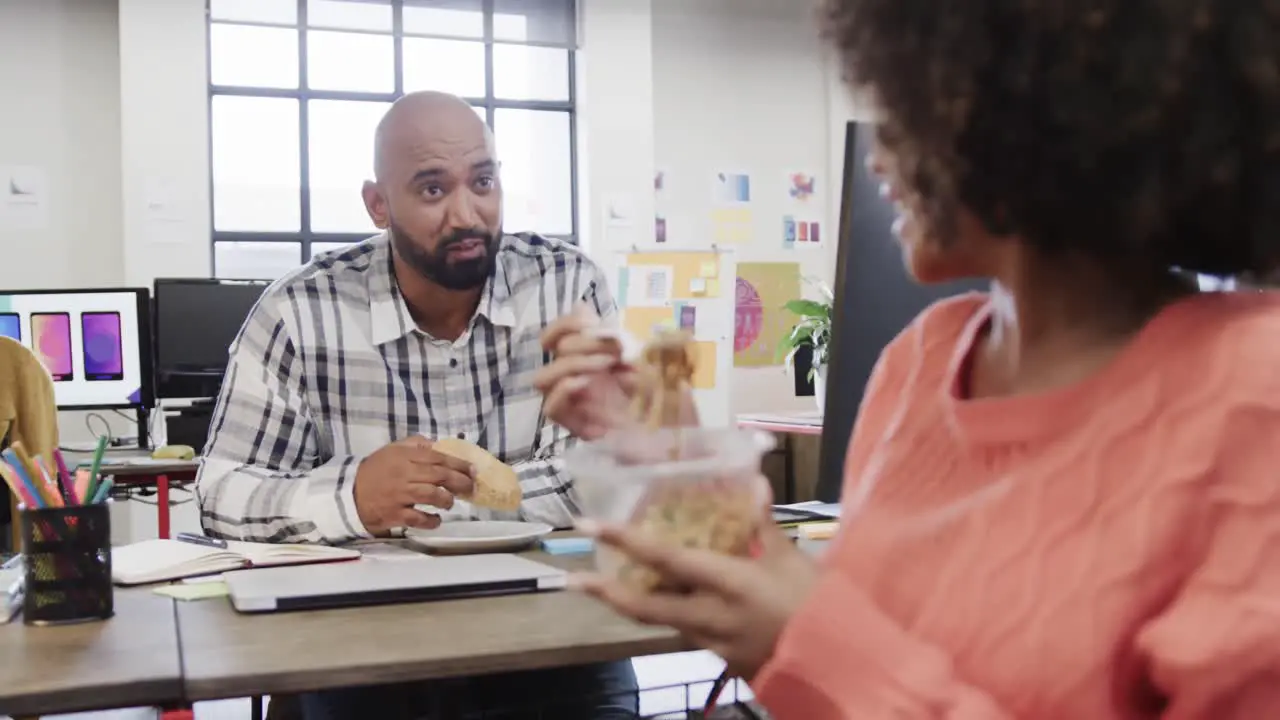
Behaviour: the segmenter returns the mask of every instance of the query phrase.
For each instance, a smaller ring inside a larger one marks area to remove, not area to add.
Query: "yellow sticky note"
[[[835,536],[838,530],[838,522],[825,522],[821,523],[804,524],[799,526],[799,532],[805,539],[814,540],[830,540]]]
[[[716,278],[718,275],[718,262],[703,262],[700,266],[699,274],[701,278]]]
[[[710,389],[715,387],[716,381],[717,345],[714,341],[698,341],[693,344],[694,361],[695,370],[691,384],[694,389]]]
[[[708,279],[706,282],[706,286],[705,295],[708,297],[720,297],[720,281],[717,279]]]
[[[165,585],[154,589],[155,593],[173,598],[178,600],[189,601],[201,600],[227,596],[229,592],[225,582],[206,582]]]
[[[622,323],[624,328],[634,337],[642,342],[647,342],[652,336],[656,327],[663,327],[665,322],[674,322],[673,311],[671,307],[636,307],[624,309]]]

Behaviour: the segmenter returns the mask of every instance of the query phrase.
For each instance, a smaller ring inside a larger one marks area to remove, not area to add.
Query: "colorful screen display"
[[[20,316],[16,313],[0,313],[0,336],[10,338],[18,341],[22,340]]]
[[[32,313],[30,317],[33,349],[52,376],[55,382],[66,382],[74,379],[70,313]]]
[[[148,293],[144,289],[121,289],[0,292],[0,333],[17,337],[18,341],[34,353],[53,379],[55,401],[60,409],[125,408],[149,407],[153,397],[150,388]]]
[[[83,343],[83,358],[85,379],[89,381],[108,381],[121,380],[124,374],[123,351],[120,314],[116,312],[85,312],[81,316]]]

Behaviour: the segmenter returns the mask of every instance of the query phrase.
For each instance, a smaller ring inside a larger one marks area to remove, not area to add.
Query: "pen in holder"
[[[98,502],[93,504],[21,509],[20,514],[25,570],[24,622],[33,625],[49,625],[106,619],[114,615],[110,541],[110,502]]]

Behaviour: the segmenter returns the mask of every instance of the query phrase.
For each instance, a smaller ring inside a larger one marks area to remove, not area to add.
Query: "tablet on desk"
[[[563,589],[567,580],[566,571],[510,554],[482,554],[465,556],[430,557],[393,563],[364,561],[323,565],[283,567],[230,572],[224,576],[232,603],[236,610],[247,613],[329,608],[526,593]]]

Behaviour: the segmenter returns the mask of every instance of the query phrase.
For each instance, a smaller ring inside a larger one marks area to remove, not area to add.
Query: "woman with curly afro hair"
[[[849,449],[841,531],[820,563],[812,562],[772,529],[763,532],[761,554],[749,560],[672,547],[620,527],[592,527],[599,538],[655,568],[684,593],[637,593],[599,576],[584,578],[580,586],[640,621],[669,625],[724,657],[779,720],[1082,720],[1260,720],[1280,717],[1280,308],[1274,293],[1198,293],[1186,274],[1268,277],[1280,263],[1280,0],[828,0],[826,28],[853,85],[875,109],[879,138],[872,165],[901,214],[896,229],[906,263],[920,283],[992,277],[991,293],[945,300],[928,309],[885,350],[866,392]],[[574,431],[594,427],[581,414],[617,395],[590,357],[605,350],[569,318],[547,334],[557,359],[544,373],[548,413]]]

